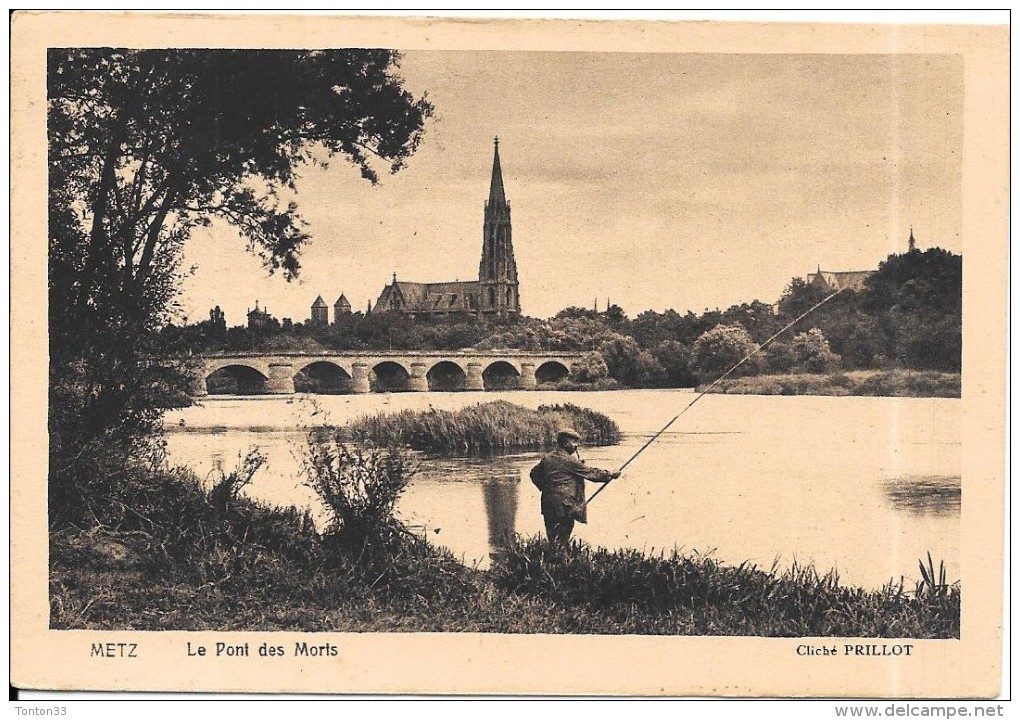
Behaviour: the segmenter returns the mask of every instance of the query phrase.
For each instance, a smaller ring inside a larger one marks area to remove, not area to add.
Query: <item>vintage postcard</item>
[[[428,19],[325,16],[28,12],[13,16],[12,63],[11,681],[17,688],[345,694],[992,698],[1001,692],[1008,203],[1008,26]]]

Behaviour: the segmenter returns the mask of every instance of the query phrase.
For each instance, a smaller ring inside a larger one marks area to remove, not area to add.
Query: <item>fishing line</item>
[[[713,388],[748,360],[761,351],[784,332],[811,313],[845,290],[847,288],[841,288],[814,305],[776,332],[750,353],[745,356],[702,391],[696,395],[694,399],[647,441],[619,468],[618,472],[621,472],[672,425],[680,417]],[[591,503],[613,480],[603,483],[586,502]]]

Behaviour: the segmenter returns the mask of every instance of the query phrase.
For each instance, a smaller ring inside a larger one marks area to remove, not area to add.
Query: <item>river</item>
[[[930,552],[936,564],[944,560],[950,580],[960,578],[960,400],[852,397],[707,395],[658,439],[589,508],[589,524],[576,526],[574,536],[596,546],[705,553],[730,564],[748,561],[765,567],[812,563],[821,570],[837,569],[842,582],[873,588],[905,576],[909,588],[918,576],[917,562]],[[256,445],[269,459],[247,491],[253,496],[273,504],[307,506],[320,513],[317,497],[303,485],[300,470],[305,427],[326,422],[340,424],[360,415],[404,409],[452,409],[501,398],[527,407],[568,402],[598,410],[615,419],[625,434],[620,446],[581,449],[588,464],[614,470],[695,396],[684,390],[633,390],[612,392],[441,392],[289,397],[209,397],[198,406],[172,412],[166,417],[168,451],[172,462],[189,466],[211,480],[236,466],[239,454]],[[529,453],[485,459],[422,459],[419,471],[397,507],[402,520],[434,542],[449,548],[469,564],[484,567],[510,530],[526,536],[542,532],[538,493],[526,475],[540,455]]]

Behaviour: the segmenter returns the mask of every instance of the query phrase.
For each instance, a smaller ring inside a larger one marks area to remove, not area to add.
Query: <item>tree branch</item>
[[[120,149],[126,129],[126,118],[121,114],[115,121],[111,133],[111,140],[104,158],[100,178],[100,183],[95,201],[92,206],[93,218],[85,270],[83,274],[83,292],[86,297],[91,293],[102,250],[108,239],[104,231],[111,193],[116,189],[116,171],[120,153]]]
[[[177,182],[168,188],[163,202],[148,229],[145,245],[138,266],[138,277],[143,283],[151,268],[151,264],[163,225],[177,196]]]

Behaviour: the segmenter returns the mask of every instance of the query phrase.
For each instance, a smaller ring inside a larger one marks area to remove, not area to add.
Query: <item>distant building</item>
[[[875,272],[871,270],[857,271],[822,271],[819,266],[816,273],[808,275],[807,280],[809,284],[816,286],[827,292],[833,292],[846,289],[857,291],[863,291],[866,280]]]
[[[326,327],[329,323],[328,314],[328,307],[320,294],[311,305],[311,325]]]
[[[833,292],[846,289],[857,291],[864,291],[866,280],[876,271],[872,270],[852,271],[822,271],[818,265],[816,272],[807,276],[807,282],[827,292]],[[908,252],[916,252],[916,242],[911,226],[908,241]]]
[[[225,314],[218,305],[209,311],[209,321],[213,328],[224,330],[226,329],[226,325]]]
[[[268,309],[260,309],[256,299],[256,305],[254,309],[249,309],[247,313],[248,325],[248,329],[263,329],[269,327],[274,323],[275,319],[269,314]]]
[[[340,296],[334,304],[334,322],[338,322],[341,316],[350,314],[352,311],[352,306],[343,293]]]
[[[483,243],[478,280],[428,283],[398,281],[395,272],[392,282],[383,289],[375,305],[375,312],[402,312],[420,315],[441,315],[453,313],[469,313],[504,316],[519,315],[521,311],[517,270],[513,251],[510,206],[505,197],[498,147],[500,143],[496,137],[488,202],[484,204]]]

